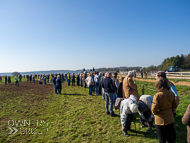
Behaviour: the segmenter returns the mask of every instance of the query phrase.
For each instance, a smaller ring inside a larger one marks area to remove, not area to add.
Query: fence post
[[[142,95],[144,95],[144,85],[142,85]]]

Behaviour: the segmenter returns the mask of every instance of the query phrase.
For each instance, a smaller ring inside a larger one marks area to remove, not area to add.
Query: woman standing
[[[175,101],[175,96],[170,89],[170,88],[167,82],[167,79],[163,78],[160,78],[160,79],[156,81],[155,86],[157,90],[157,92],[154,96],[151,110],[152,112],[155,116],[156,132],[157,130],[158,138],[160,143],[166,143],[166,141],[170,143],[174,143],[176,138],[174,132],[175,132],[174,125],[174,116],[177,105]]]

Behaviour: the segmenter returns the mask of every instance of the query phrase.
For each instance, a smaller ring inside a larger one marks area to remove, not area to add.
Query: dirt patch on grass
[[[176,83],[174,81],[170,81],[175,85],[179,85],[186,86],[190,86],[190,82],[188,82],[180,81]],[[144,79],[134,78],[134,80],[141,81],[151,82],[155,83],[156,80],[148,79]]]

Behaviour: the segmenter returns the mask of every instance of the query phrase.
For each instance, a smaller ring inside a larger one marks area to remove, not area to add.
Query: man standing
[[[129,97],[132,93],[135,97],[136,95],[137,101],[138,103],[139,98],[138,89],[137,91],[137,86],[134,82],[132,78],[133,76],[134,78],[135,73],[133,71],[129,71],[128,74],[129,75],[125,77],[123,81],[123,97],[125,98],[129,98]]]
[[[72,86],[75,86],[75,74],[73,73],[71,77],[72,81]]]
[[[111,80],[112,74],[110,73],[108,73],[106,78],[103,80],[102,87],[104,88],[105,96],[105,107],[107,116],[109,113],[110,115],[111,116],[115,116],[114,112],[113,111],[113,95],[114,89],[112,79]],[[108,104],[110,103],[110,113],[108,109]]]
[[[78,72],[76,79],[77,79],[77,86],[79,86],[80,77]]]
[[[58,91],[59,95],[61,95],[61,90],[62,86],[61,82],[60,75],[58,75],[56,81],[56,88]],[[57,92],[57,91],[56,90],[56,92]]]
[[[98,71],[94,77],[95,85],[96,95],[99,95],[99,88],[100,76]]]
[[[70,83],[71,77],[69,72],[67,75],[67,78],[68,86],[70,86]]]
[[[15,80],[15,86],[18,86],[19,88],[19,79],[18,75],[16,75]]]
[[[7,75],[5,75],[5,86],[7,83]]]
[[[53,82],[55,94],[57,94],[57,89],[56,84],[57,74],[55,74],[55,76],[52,81]]]
[[[45,86],[46,84],[46,77],[44,73],[43,78],[43,82]]]
[[[113,101],[113,105],[115,108],[115,102],[117,98],[117,93],[118,83],[117,76],[117,72],[113,74],[115,75],[112,77],[112,80],[114,88]]]

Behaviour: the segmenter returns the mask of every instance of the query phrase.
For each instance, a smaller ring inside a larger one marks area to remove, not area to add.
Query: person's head
[[[137,103],[136,98],[135,96],[131,94],[129,98],[132,102],[131,103],[129,106],[131,112],[134,113],[138,112],[138,107]]]
[[[118,75],[116,71],[114,74],[115,79],[116,77],[117,79],[117,75]]]
[[[163,71],[158,71],[156,74],[155,78],[157,79],[160,78],[166,78],[166,73]]]
[[[107,72],[107,77],[111,78],[112,76],[113,75],[109,72],[108,74]]]
[[[128,74],[129,77],[133,77],[134,76],[134,72],[133,71],[129,71]]]
[[[123,82],[124,77],[122,75],[119,79],[119,82]]]
[[[99,75],[99,72],[97,72],[97,75]]]
[[[157,79],[157,80],[155,84],[155,88],[156,86],[157,92],[158,92],[165,88],[169,90],[170,90],[170,88],[168,84],[168,80],[165,78],[161,78]]]
[[[148,106],[143,102],[140,100],[139,99],[137,106],[138,104],[138,108],[139,112],[143,113],[148,110]]]
[[[55,77],[57,77],[57,74],[55,74]]]

